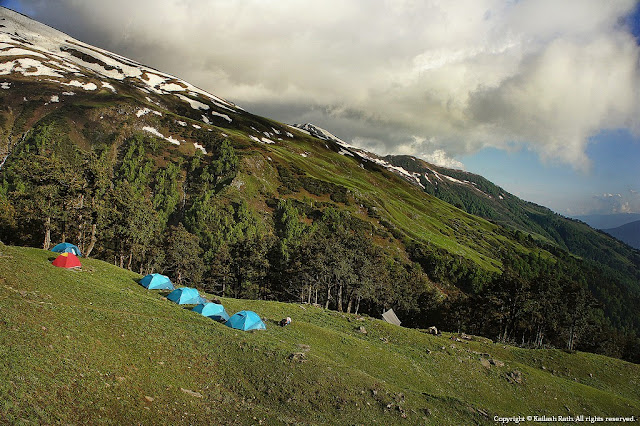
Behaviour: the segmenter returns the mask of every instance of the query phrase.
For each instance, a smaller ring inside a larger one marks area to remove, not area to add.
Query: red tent
[[[63,253],[54,260],[52,264],[55,266],[65,268],[72,268],[81,267],[81,264],[77,256],[72,253]]]

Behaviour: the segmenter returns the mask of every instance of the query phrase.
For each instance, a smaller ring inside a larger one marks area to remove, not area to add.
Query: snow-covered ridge
[[[494,198],[490,195],[477,188],[477,183],[466,180],[463,181],[447,175],[446,174],[427,167],[427,172],[423,173],[411,172],[399,166],[396,166],[372,153],[356,147],[345,142],[328,131],[310,123],[305,124],[295,124],[291,126],[297,130],[326,141],[332,141],[338,144],[340,148],[338,153],[342,155],[358,158],[362,161],[368,161],[376,164],[392,172],[401,177],[410,183],[425,189],[422,178],[432,185],[438,185],[438,181],[443,182],[447,181],[453,184],[468,186],[488,197]],[[429,177],[429,173],[434,177],[433,181]],[[410,157],[415,161],[417,159]]]
[[[172,95],[187,103],[194,109],[205,111],[212,116],[217,116],[231,122],[230,116],[210,110],[210,105],[233,113],[242,112],[240,107],[178,78],[119,55],[74,39],[68,35],[6,8],[0,6],[0,75],[20,74],[32,77],[47,77],[48,81],[77,86],[87,90],[95,90],[99,87],[95,83],[97,79],[101,86],[115,92],[114,81],[131,85],[146,93],[154,93],[160,95]]]
[[[373,154],[349,144],[326,130],[314,125],[310,123],[304,124],[295,124],[291,127],[323,140],[332,141],[336,143],[341,147],[338,153],[342,155],[357,157],[364,161],[368,161],[377,164],[401,177],[411,183],[424,189],[424,187],[420,181],[420,174],[410,172],[401,167],[395,166]]]
[[[342,146],[349,148],[357,148],[342,140],[326,130],[314,125],[310,123],[306,123],[304,124],[295,124],[291,125],[298,130],[301,130],[305,133],[323,140],[330,140],[335,142]]]

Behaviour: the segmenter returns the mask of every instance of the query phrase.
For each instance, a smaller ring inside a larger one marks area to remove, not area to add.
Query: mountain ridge
[[[586,223],[595,229],[608,229],[615,228],[640,219],[640,213],[617,213],[615,214],[602,214],[582,215],[574,216],[573,218]]]
[[[640,250],[640,220],[635,220],[637,221],[630,222],[615,228],[607,229],[603,229],[604,232],[633,247]]]

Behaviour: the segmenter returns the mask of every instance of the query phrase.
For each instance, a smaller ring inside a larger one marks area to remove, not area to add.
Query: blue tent
[[[232,328],[241,330],[245,331],[254,330],[266,330],[266,326],[259,316],[253,311],[244,311],[244,310],[232,315],[229,320],[224,324]]]
[[[183,287],[185,288],[179,288],[171,292],[167,297],[170,300],[176,303],[181,304],[202,304],[208,302],[203,298],[198,293],[197,289],[193,288]]]
[[[64,242],[59,244],[58,244],[51,249],[52,252],[63,253],[71,253],[79,257],[81,256],[81,254],[79,248],[75,245],[74,245],[70,243]]]
[[[230,318],[223,305],[214,303],[206,303],[204,304],[200,304],[194,307],[193,311],[197,312],[204,316],[208,317],[216,321],[222,322],[226,321]]]
[[[147,275],[140,280],[141,285],[148,289],[163,289],[174,290],[174,287],[170,280],[167,276],[155,273]]]

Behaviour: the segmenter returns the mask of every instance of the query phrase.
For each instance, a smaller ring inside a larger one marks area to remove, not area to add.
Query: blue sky
[[[80,39],[173,74],[256,113],[287,123],[312,122],[349,142],[382,155],[411,154],[446,167],[461,167],[482,175],[516,195],[567,215],[626,212],[640,213],[640,87],[640,3],[636,0],[603,1],[599,0],[480,0],[453,2],[383,2],[372,8],[369,0],[326,0],[322,2],[297,0],[227,2],[223,0],[180,2],[169,0],[54,1],[40,0],[0,0],[2,4]]]
[[[537,154],[526,148],[511,152],[494,148],[484,149],[474,154],[460,157],[467,170],[481,175],[521,198],[546,206],[561,214],[571,216],[588,214],[629,213],[640,213],[640,139],[633,136],[626,130],[606,131],[593,138],[587,149],[587,155],[591,160],[591,166],[585,171],[576,170],[569,166],[551,161],[543,163]]]

